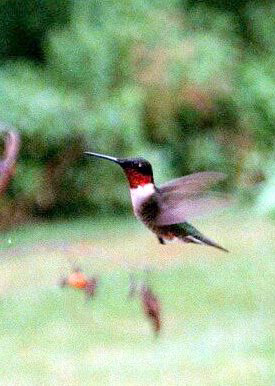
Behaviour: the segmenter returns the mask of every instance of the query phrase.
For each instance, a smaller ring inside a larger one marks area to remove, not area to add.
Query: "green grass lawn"
[[[274,223],[245,212],[237,214],[229,214],[196,222],[200,230],[230,250],[230,255],[211,248],[173,243],[162,247],[153,235],[134,220],[114,220],[95,222],[91,219],[60,224],[47,224],[28,226],[1,235],[0,268],[0,386],[39,385],[207,385],[211,386],[222,385],[255,385],[270,386],[275,384],[274,336],[275,322],[275,267],[274,263],[275,241]],[[128,273],[134,271],[142,278],[144,267],[152,268],[151,285],[160,298],[162,306],[163,329],[161,335],[156,339],[147,320],[143,316],[139,300],[127,300],[128,282]],[[96,273],[101,276],[98,294],[90,303],[86,303],[82,292],[56,286],[59,278],[70,271],[70,262],[79,262],[88,274]]]

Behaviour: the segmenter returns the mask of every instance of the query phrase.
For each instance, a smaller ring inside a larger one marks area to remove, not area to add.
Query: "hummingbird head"
[[[143,186],[150,183],[154,183],[153,176],[152,166],[148,161],[143,158],[122,158],[122,159],[109,156],[101,154],[89,152],[83,153],[90,156],[94,156],[112,161],[120,165],[124,171],[128,179],[131,189],[138,188],[139,186]]]

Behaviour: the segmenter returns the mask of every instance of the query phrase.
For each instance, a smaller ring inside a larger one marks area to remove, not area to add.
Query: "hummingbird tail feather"
[[[198,244],[211,246],[221,250],[225,252],[229,252],[229,251],[218,244],[212,240],[203,236],[199,238],[197,238],[193,236],[187,236],[181,239],[183,240],[183,241],[188,243],[189,242],[195,243]]]
[[[183,226],[182,230],[184,230],[185,235],[181,235],[180,239],[185,242],[190,242],[198,244],[202,244],[214,247],[221,250],[225,252],[230,252],[212,240],[206,237],[190,224],[186,222],[187,223],[180,224]]]

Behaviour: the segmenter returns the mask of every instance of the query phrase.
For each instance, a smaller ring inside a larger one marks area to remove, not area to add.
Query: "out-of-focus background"
[[[15,127],[21,135],[22,143],[15,176],[1,201],[0,288],[0,381],[5,385],[163,384],[214,385],[272,385],[274,381],[274,256],[275,180],[274,3],[270,1],[242,0],[237,1],[147,0],[96,1],[88,0],[1,0],[0,8],[0,122]],[[229,175],[223,189],[234,193],[238,206],[224,213],[195,223],[201,230],[231,251],[228,256],[208,248],[185,245],[160,246],[155,238],[133,219],[125,178],[119,167],[106,161],[82,157],[84,149],[119,156],[143,156],[153,164],[156,182],[203,170],[223,171]],[[138,302],[127,302],[128,271],[141,274],[147,265],[152,269],[151,284],[162,300],[164,333],[155,341]],[[77,261],[87,272],[101,276],[99,295],[89,304],[85,304],[82,294],[76,291],[57,288],[56,283]]]

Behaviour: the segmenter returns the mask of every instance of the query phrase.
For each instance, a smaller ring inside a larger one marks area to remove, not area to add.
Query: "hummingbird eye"
[[[140,161],[138,164],[139,169],[140,168],[142,167],[142,163]]]

